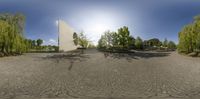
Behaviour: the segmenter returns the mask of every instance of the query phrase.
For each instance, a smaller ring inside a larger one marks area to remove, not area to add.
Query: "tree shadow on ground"
[[[193,88],[185,90],[179,93],[178,95],[184,97],[188,97],[188,99],[199,99],[200,95],[200,87],[195,87],[197,88]]]
[[[56,63],[60,63],[62,61],[67,60],[71,63],[70,64],[68,68],[69,72],[71,70],[75,62],[79,62],[88,61],[86,60],[90,58],[89,55],[83,53],[79,51],[72,51],[74,52],[60,53],[53,55],[49,55],[43,58],[44,59],[50,59],[56,62]]]
[[[117,59],[124,59],[124,58],[128,60],[129,61],[131,61],[133,59],[139,60],[140,58],[149,59],[147,58],[160,57],[165,57],[170,55],[170,52],[149,52],[151,51],[147,52],[149,51],[143,51],[145,52],[139,51],[141,52],[135,52],[129,53],[131,52],[127,53],[117,53],[107,52],[103,52],[105,58],[112,57],[110,58]]]

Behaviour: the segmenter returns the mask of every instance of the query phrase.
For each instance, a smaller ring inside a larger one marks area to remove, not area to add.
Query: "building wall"
[[[59,42],[58,40],[59,44],[59,51],[69,51],[77,49],[77,48],[74,44],[73,40],[73,36],[74,30],[67,24],[63,21],[61,20],[59,20],[58,25],[59,39],[58,37]]]

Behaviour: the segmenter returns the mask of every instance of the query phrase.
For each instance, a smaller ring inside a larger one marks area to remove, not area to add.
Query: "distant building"
[[[59,51],[69,51],[77,49],[77,48],[74,44],[73,39],[73,35],[74,31],[67,23],[62,20],[58,20],[58,32],[59,36],[58,37],[58,41]]]

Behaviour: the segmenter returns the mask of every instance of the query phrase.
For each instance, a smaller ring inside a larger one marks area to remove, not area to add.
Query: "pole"
[[[58,29],[58,52],[59,50],[59,38],[60,34],[59,27],[59,20],[60,22],[59,17],[57,21],[58,21],[58,27],[57,25]]]

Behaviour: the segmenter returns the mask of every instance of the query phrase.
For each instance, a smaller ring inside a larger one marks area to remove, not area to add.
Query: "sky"
[[[200,14],[200,0],[0,0],[0,13],[23,13],[26,17],[26,22],[24,34],[25,34],[26,38],[32,39],[36,39],[40,38],[44,40],[44,45],[57,45],[58,32],[58,28],[56,23],[58,19],[63,20],[68,24],[78,33],[83,31],[91,41],[92,41],[96,44],[103,32],[108,30],[113,31],[117,31],[117,29],[124,26],[128,26],[130,31],[131,35],[136,38],[138,36],[145,40],[153,38],[158,38],[163,41],[165,37],[166,38],[175,42],[178,43],[178,32],[181,31],[182,27],[192,22],[193,17]]]

